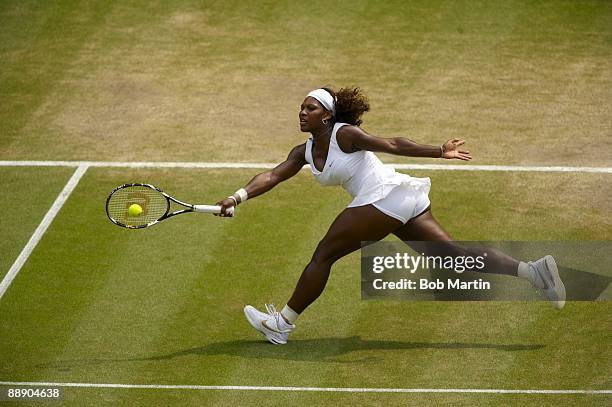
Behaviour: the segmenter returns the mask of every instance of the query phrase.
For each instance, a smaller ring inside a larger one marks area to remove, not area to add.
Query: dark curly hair
[[[324,89],[330,93],[335,99],[335,105],[336,111],[335,120],[339,122],[349,123],[350,125],[360,126],[362,122],[361,117],[364,113],[370,110],[370,106],[367,97],[365,96],[360,88],[341,88],[336,91],[330,88],[324,87]]]

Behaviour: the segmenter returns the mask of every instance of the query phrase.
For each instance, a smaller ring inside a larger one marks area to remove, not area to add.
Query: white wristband
[[[243,188],[241,188],[234,193],[240,197],[240,201],[241,203],[247,200],[248,199],[248,195],[247,191]]]

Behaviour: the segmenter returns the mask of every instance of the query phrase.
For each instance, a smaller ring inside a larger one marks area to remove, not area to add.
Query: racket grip
[[[193,205],[194,211],[197,212],[207,213],[220,214],[221,212],[221,206],[213,205]],[[228,212],[232,214],[234,213],[234,207],[230,207],[232,208],[229,208]]]

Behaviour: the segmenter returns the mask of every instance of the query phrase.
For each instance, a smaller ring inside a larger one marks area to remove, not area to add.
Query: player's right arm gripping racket
[[[106,200],[106,211],[109,218],[116,225],[132,229],[137,229],[149,227],[158,223],[163,220],[182,213],[198,212],[218,214],[221,213],[221,206],[209,205],[196,205],[183,202],[169,195],[153,185],[140,183],[128,183],[120,186],[114,189]],[[142,208],[142,212],[138,215],[134,216],[130,214],[129,209],[133,204],[137,204]],[[172,201],[184,208],[170,213]]]

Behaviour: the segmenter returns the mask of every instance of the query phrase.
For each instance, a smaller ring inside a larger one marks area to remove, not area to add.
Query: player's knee
[[[313,254],[311,261],[319,263],[325,263],[332,264],[342,256],[339,251],[334,249],[324,238],[317,246]]]

